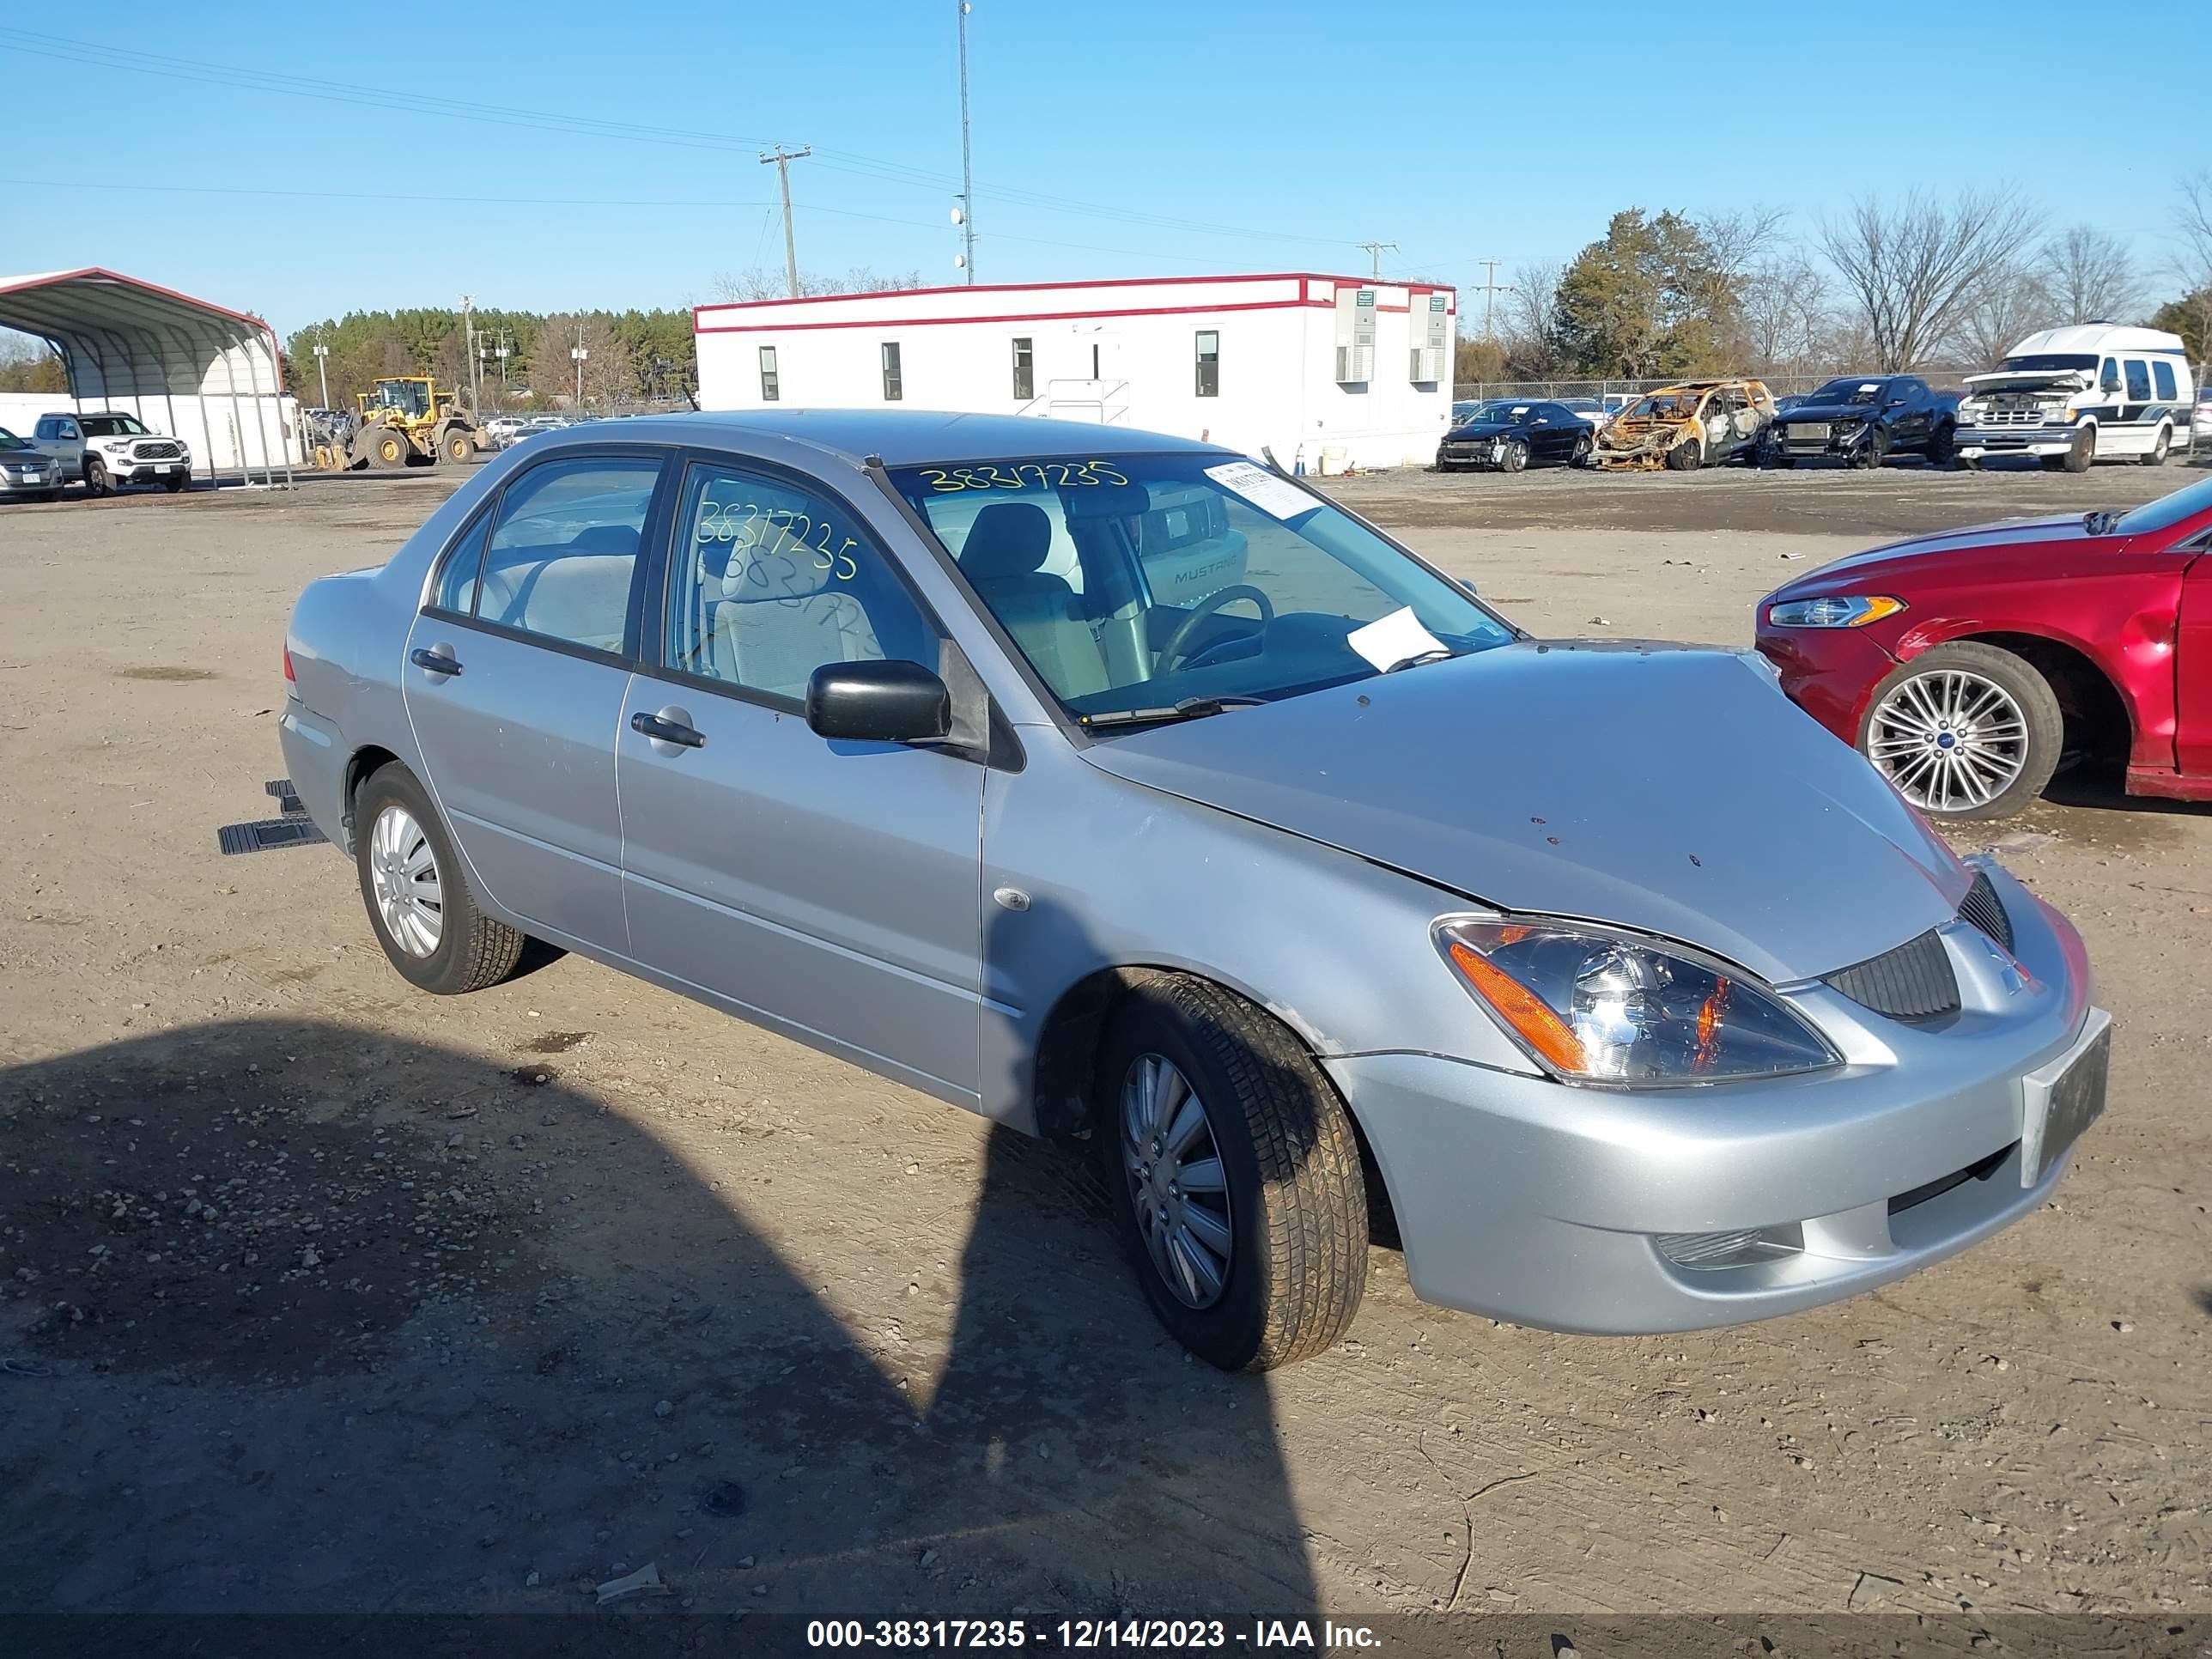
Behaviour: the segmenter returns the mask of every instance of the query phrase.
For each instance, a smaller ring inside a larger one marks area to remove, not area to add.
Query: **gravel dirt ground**
[[[2207,1075],[2212,1073],[2212,810],[2123,800],[2090,777],[2016,823],[1976,833],[2083,928],[2118,1025],[2111,1107],[2050,1208],[1958,1260],[1875,1295],[1766,1325],[1650,1340],[1563,1338],[1426,1309],[1379,1248],[1362,1317],[1334,1352],[1269,1378],[1230,1379],[1186,1361],[1154,1324],[1116,1254],[1085,1166],[886,1083],[573,958],[458,1001],[411,993],[376,951],[347,863],[326,848],[218,859],[216,826],[267,814],[283,619],[305,580],[385,557],[451,483],[425,476],[12,509],[0,516],[0,1612],[584,1611],[598,1583],[653,1564],[670,1611],[1433,1614],[1895,1612],[1965,1616],[2206,1613],[2212,1423]],[[2197,475],[2180,466],[2092,472],[1372,477],[1337,487],[1535,629],[1748,641],[1751,602],[1784,578],[1893,532],[2145,499]],[[1649,733],[1704,768],[1692,733]]]

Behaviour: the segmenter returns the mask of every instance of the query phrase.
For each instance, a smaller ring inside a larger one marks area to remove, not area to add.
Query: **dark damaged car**
[[[1495,400],[1478,404],[1454,424],[1440,444],[1436,459],[1436,470],[1446,471],[1472,468],[1519,472],[1532,464],[1580,465],[1587,459],[1594,441],[1594,427],[1583,415],[1557,402]]]
[[[1801,460],[1831,459],[1863,469],[1879,468],[1891,454],[1919,453],[1935,465],[1949,465],[1954,459],[1956,394],[1936,392],[1917,377],[1872,375],[1834,379],[1778,413],[1758,452],[1761,464],[1788,467]]]

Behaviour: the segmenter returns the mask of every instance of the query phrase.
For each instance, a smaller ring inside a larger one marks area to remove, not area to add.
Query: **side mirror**
[[[914,742],[945,738],[951,726],[951,699],[945,682],[936,674],[913,661],[892,660],[829,664],[817,668],[810,678],[805,714],[810,728],[823,738],[877,742]]]

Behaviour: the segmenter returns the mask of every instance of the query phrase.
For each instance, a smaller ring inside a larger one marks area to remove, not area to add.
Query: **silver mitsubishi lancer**
[[[1535,641],[1408,550],[1272,465],[1214,447],[1122,429],[1012,417],[830,410],[641,419],[545,434],[485,465],[384,566],[313,582],[289,625],[283,745],[313,820],[355,860],[371,927],[398,974],[437,994],[497,984],[532,937],[755,1023],[1021,1130],[1091,1147],[1148,1301],[1190,1351],[1223,1368],[1261,1370],[1316,1353],[1347,1330],[1363,1290],[1372,1213],[1388,1205],[1415,1291],[1428,1302],[1565,1332],[1651,1334],[1771,1316],[1875,1287],[1960,1250],[2040,1206],[2105,1100],[2109,1032],[2075,930],[1994,862],[1961,862],[1866,762],[1791,705],[1755,654],[1653,643]]]

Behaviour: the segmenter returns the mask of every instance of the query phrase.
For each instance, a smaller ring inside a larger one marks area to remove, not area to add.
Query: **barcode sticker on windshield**
[[[1286,520],[1311,511],[1322,504],[1313,496],[1255,463],[1239,461],[1206,468],[1206,476],[1273,517]]]

